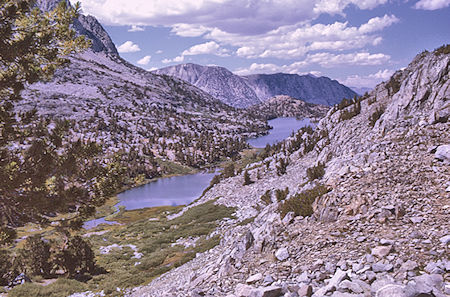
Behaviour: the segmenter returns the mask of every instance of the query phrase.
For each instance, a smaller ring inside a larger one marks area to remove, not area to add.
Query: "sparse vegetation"
[[[251,180],[250,175],[247,169],[244,173],[244,180],[243,185],[246,186],[244,185],[249,185],[255,182]]]
[[[307,169],[306,174],[310,181],[314,181],[313,180],[322,178],[325,173],[324,167],[325,167],[323,163],[319,162],[318,164],[314,166]]]
[[[280,202],[284,200],[285,200],[289,193],[289,188],[287,187],[283,190],[284,189],[279,189],[275,190],[275,196],[277,201]]]
[[[289,163],[287,159],[283,158],[281,158],[279,162],[276,166],[277,175],[280,176],[284,174],[286,174],[287,167]]]
[[[330,191],[325,185],[319,185],[309,190],[307,190],[292,196],[288,199],[283,202],[279,207],[279,212],[283,218],[288,212],[293,212],[297,216],[301,216],[305,217],[309,216],[313,214],[313,204],[316,199]]]
[[[271,190],[267,190],[260,198],[266,205],[268,205],[272,203],[272,198],[271,200],[272,195],[272,191]]]
[[[445,44],[447,45],[444,45],[436,49],[435,48],[434,54],[437,56],[443,54],[450,54],[450,44]]]
[[[384,112],[384,109],[381,107],[377,107],[376,111],[371,115],[370,115],[368,119],[369,121],[369,126],[372,127],[373,127],[378,120]]]

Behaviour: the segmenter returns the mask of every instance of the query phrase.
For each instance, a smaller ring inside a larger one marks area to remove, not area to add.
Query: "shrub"
[[[287,186],[284,190],[280,189],[278,189],[275,191],[275,195],[278,202],[280,202],[282,201],[286,198],[289,193],[289,189]]]
[[[235,168],[234,163],[232,163],[228,165],[224,168],[222,175],[223,175],[223,178],[227,178],[235,176]]]
[[[244,182],[243,184],[244,186],[247,185],[254,183],[251,179],[249,174],[247,169],[244,173]]]
[[[75,236],[70,238],[66,246],[57,256],[57,261],[60,266],[71,276],[75,276],[76,274],[80,274],[91,273],[95,272],[96,267],[95,260],[95,255],[93,251],[89,242],[85,241],[81,236]]]
[[[0,249],[0,286],[3,286],[8,284],[11,280],[10,278],[11,276],[9,272],[11,267],[11,255],[9,251],[5,249]]]
[[[340,115],[339,121],[349,120],[350,119],[359,114],[361,110],[361,105],[360,101],[357,101],[353,106],[342,111],[342,112]]]
[[[450,54],[450,44],[445,44],[447,45],[444,45],[438,48],[434,51],[434,54],[437,56],[443,54]]]
[[[386,87],[390,96],[396,93],[400,90],[401,84],[398,78],[399,75],[394,74],[390,79],[386,85]]]
[[[306,172],[307,176],[309,179],[311,181],[322,178],[325,173],[324,167],[325,167],[323,163],[319,162],[318,165],[308,168]]]
[[[260,198],[266,205],[268,205],[272,203],[272,199],[271,198],[272,194],[271,190],[267,190]]]
[[[372,127],[373,127],[378,120],[384,112],[384,109],[382,108],[377,108],[375,112],[370,116],[368,120],[369,120],[369,126]]]
[[[293,196],[292,196],[281,204],[279,207],[279,212],[283,218],[287,213],[292,212],[297,216],[301,216],[305,217],[309,216],[313,214],[313,210],[312,206],[315,200],[330,191],[325,185],[319,185],[314,188],[309,190],[304,191]]]
[[[44,241],[43,240],[40,235],[35,235],[27,238],[24,247],[21,251],[21,258],[24,263],[23,264],[29,272],[34,275],[49,276],[51,268],[50,257],[51,256],[50,249],[50,244]]]
[[[277,175],[280,176],[284,174],[286,174],[286,170],[288,165],[288,163],[287,159],[282,158],[279,162],[279,165],[276,166],[277,171]]]

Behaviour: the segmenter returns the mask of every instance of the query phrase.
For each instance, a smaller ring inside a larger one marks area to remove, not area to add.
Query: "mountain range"
[[[71,133],[74,139],[87,139],[101,143],[108,153],[121,152],[127,155],[138,155],[143,165],[147,163],[148,154],[153,155],[158,159],[195,167],[201,167],[236,153],[245,145],[245,138],[254,136],[268,129],[267,125],[264,121],[249,113],[229,106],[198,88],[178,78],[158,75],[144,70],[129,63],[119,56],[116,48],[109,35],[94,17],[81,15],[74,23],[74,30],[92,40],[92,47],[84,52],[70,57],[71,65],[57,71],[51,81],[37,83],[29,86],[22,94],[23,99],[15,107],[22,112],[36,109],[38,115],[53,119],[66,119],[74,123]],[[41,0],[36,3],[43,10],[52,9],[60,0]],[[165,169],[161,167],[151,169],[162,173]]]
[[[190,63],[166,67],[152,72],[167,75],[181,79],[194,85],[229,105],[240,108],[245,108],[265,101],[272,97],[279,95],[285,95],[306,101],[306,102],[331,106],[338,103],[344,98],[353,98],[357,93],[336,81],[325,77],[316,77],[312,75],[303,75],[279,73],[275,74],[258,74],[246,76],[239,76],[234,74],[226,68],[217,66],[204,66]]]

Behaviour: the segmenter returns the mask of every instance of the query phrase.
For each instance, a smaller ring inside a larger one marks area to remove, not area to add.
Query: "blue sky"
[[[220,65],[240,75],[256,73],[274,73],[279,72],[305,74],[310,73],[320,76],[328,76],[352,87],[371,87],[383,80],[387,80],[394,71],[406,66],[416,54],[424,50],[431,50],[450,42],[450,0],[160,0],[80,0],[83,13],[94,15],[104,26],[117,46],[122,57],[132,63],[145,69],[153,69],[181,63],[195,63],[203,65]]]

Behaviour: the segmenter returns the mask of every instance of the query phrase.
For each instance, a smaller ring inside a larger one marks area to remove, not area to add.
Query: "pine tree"
[[[244,173],[244,181],[243,185],[248,185],[254,183],[251,179],[249,173],[247,169]]]

